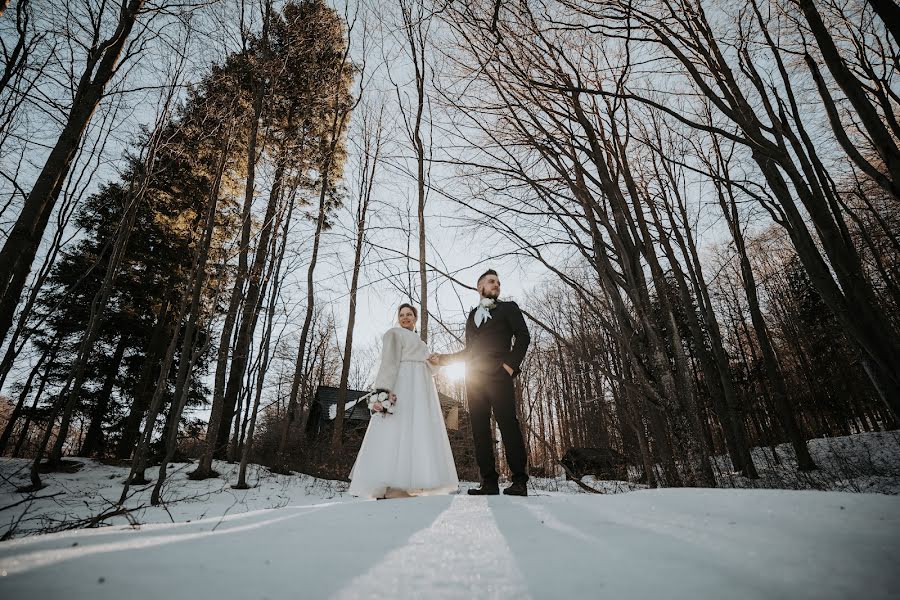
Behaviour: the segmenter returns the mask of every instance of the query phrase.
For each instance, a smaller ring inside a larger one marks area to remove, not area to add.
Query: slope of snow
[[[250,599],[255,598],[645,598],[649,599],[746,598],[897,598],[900,582],[896,561],[900,551],[900,497],[873,494],[770,490],[666,489],[611,495],[537,495],[527,498],[450,496],[384,501],[317,502],[182,523],[84,530],[23,538],[0,544],[0,597],[10,600],[21,598],[173,599],[180,598]]]
[[[810,454],[818,467],[816,471],[805,473],[798,471],[795,453],[789,443],[778,445],[775,450],[780,463],[775,462],[771,448],[753,448],[752,455],[760,477],[757,481],[731,475],[725,465],[729,464],[725,457],[718,457],[719,486],[794,489],[801,489],[896,494],[900,494],[900,431],[888,431],[829,438],[816,438],[807,442]]]
[[[238,465],[215,461],[214,467],[223,476],[202,481],[190,481],[187,476],[197,465],[186,463],[171,464],[162,495],[165,506],[150,507],[150,495],[154,484],[133,487],[125,506],[130,512],[126,515],[105,519],[104,524],[109,525],[181,522],[292,505],[312,504],[342,498],[347,487],[345,482],[324,480],[304,475],[285,476],[274,474],[257,465],[249,465],[247,480],[251,490],[235,490],[230,487],[238,480]],[[36,493],[38,499],[4,510],[3,508],[26,499],[27,495],[15,492],[16,487],[27,484],[30,464],[27,460],[2,458],[0,462],[0,477],[4,479],[0,494],[0,536],[15,524],[15,537],[41,532],[63,530],[111,509],[120,496],[128,467],[107,465],[90,459],[74,459],[85,465],[80,471],[73,473],[52,473],[41,476],[46,487]],[[147,477],[155,480],[158,468],[146,470]]]
[[[240,491],[230,488],[237,479],[237,466],[217,461],[215,467],[223,477],[199,482],[190,481],[185,476],[195,465],[181,463],[171,465],[163,495],[165,506],[149,507],[150,486],[134,488],[126,504],[129,514],[105,519],[101,525],[139,524],[180,522],[292,505],[304,505],[347,500],[345,482],[323,480],[304,475],[286,476],[273,474],[263,467],[249,465],[247,480],[254,489]],[[761,476],[757,481],[729,474],[726,460],[720,458],[718,472],[720,486],[742,488],[784,488],[900,494],[900,431],[810,440],[809,448],[820,469],[811,473],[797,473],[793,450],[786,443],[777,447],[780,464],[774,464],[770,448],[754,448],[754,459]],[[119,497],[127,467],[112,466],[88,459],[76,459],[85,466],[76,473],[53,473],[42,476],[46,485],[33,500],[15,491],[16,487],[27,484],[30,462],[23,459],[0,458],[0,536],[14,527],[13,538],[76,527],[83,521],[109,510]],[[532,478],[529,484],[532,493],[555,494],[583,494],[583,490],[573,482],[561,478]],[[603,481],[587,475],[583,481],[591,487],[607,494],[636,491],[647,486],[621,481]],[[155,469],[148,469],[147,475],[155,479]],[[463,482],[462,491],[476,484]]]
[[[306,475],[279,476],[258,465],[249,465],[247,481],[253,487],[249,490],[237,490],[230,488],[237,480],[238,466],[215,460],[214,467],[222,476],[202,481],[190,481],[186,475],[196,467],[188,463],[171,464],[162,496],[165,506],[149,506],[153,484],[133,488],[125,505],[129,514],[104,519],[102,525],[145,524],[181,522],[286,506],[315,504],[327,501],[354,500],[346,494],[347,482],[320,479]],[[111,509],[120,496],[128,467],[113,466],[90,459],[76,458],[85,466],[75,473],[52,473],[41,476],[46,487],[39,491],[33,501],[27,501],[28,495],[16,492],[15,488],[29,484],[30,460],[0,458],[0,478],[4,479],[0,492],[0,536],[14,526],[14,537],[65,530]],[[585,493],[575,483],[564,479],[533,479],[529,482],[532,491],[550,494]],[[605,493],[620,493],[646,487],[626,482],[597,480],[588,476],[584,481]],[[461,482],[461,492],[478,485],[471,482]],[[155,479],[157,472],[155,468],[146,470],[147,477]]]
[[[900,492],[900,434],[893,432],[809,441],[819,472],[797,474],[789,446],[776,448],[782,464],[771,463],[771,449],[754,450],[762,478],[753,482],[730,475],[721,463],[722,483],[737,487],[782,487],[847,490],[830,492],[760,489],[645,489],[635,484],[584,479],[604,495],[586,494],[573,482],[562,479],[531,479],[529,498],[469,497],[464,482],[458,495],[373,502],[346,496],[346,484],[302,475],[282,476],[251,464],[248,480],[252,490],[232,490],[238,466],[215,463],[223,477],[195,483],[185,479],[193,464],[173,464],[164,493],[165,506],[149,507],[150,486],[136,488],[126,503],[128,514],[104,519],[99,528],[84,529],[85,521],[108,510],[119,496],[126,468],[83,459],[80,472],[47,474],[35,500],[14,490],[27,481],[29,461],[0,458],[0,534],[15,527],[15,539],[0,543],[0,598],[136,598],[236,598],[600,598],[900,598],[900,496],[848,493],[854,491]]]

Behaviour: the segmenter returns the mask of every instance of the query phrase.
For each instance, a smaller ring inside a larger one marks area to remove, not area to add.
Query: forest
[[[734,476],[753,481],[768,465],[791,461],[803,473],[817,470],[808,440],[897,429],[900,404],[900,9],[892,0],[396,0],[0,0],[0,343],[0,455],[30,459],[30,492],[80,456],[127,465],[122,502],[133,486],[154,484],[153,503],[162,501],[170,463],[191,460],[194,481],[217,476],[215,460],[241,464],[237,487],[247,487],[248,464],[346,479],[354,442],[344,423],[349,392],[371,386],[381,333],[395,323],[397,306],[409,300],[419,309],[418,333],[438,353],[459,349],[478,274],[492,266],[525,314],[532,340],[516,390],[532,475],[551,477],[570,449],[599,449],[626,465],[631,478],[653,487],[727,486]],[[326,439],[308,440],[308,420],[320,386],[338,387],[336,417]],[[439,375],[439,390],[465,405],[461,374]]]

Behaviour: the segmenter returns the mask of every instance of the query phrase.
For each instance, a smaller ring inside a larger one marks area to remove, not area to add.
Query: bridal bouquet
[[[384,390],[377,390],[368,397],[368,407],[372,414],[379,413],[384,417],[387,414],[394,414],[394,409],[395,401],[391,396],[391,392]]]

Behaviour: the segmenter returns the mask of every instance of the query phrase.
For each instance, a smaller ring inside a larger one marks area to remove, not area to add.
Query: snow
[[[900,550],[900,497],[875,494],[770,490],[666,489],[615,495],[536,495],[528,498],[449,496],[387,501],[332,501],[247,512],[229,517],[131,528],[121,526],[23,538],[0,545],[0,594],[4,598],[327,598],[508,598],[776,598],[890,598],[900,590],[896,558]]]
[[[345,404],[345,414],[349,414],[349,413],[361,400],[368,399],[369,395],[368,394],[354,400],[347,400]],[[337,412],[337,404],[331,404],[328,409],[328,420],[334,420],[336,416]]]
[[[736,487],[779,488],[896,494],[900,494],[900,431],[888,431],[829,438],[816,438],[806,442],[811,455],[818,468],[815,472],[803,473],[798,471],[794,451],[789,444],[778,445],[776,451],[782,464],[775,464],[770,448],[753,448],[752,455],[761,479],[755,480],[732,476],[726,467],[727,461],[724,457],[719,457],[719,486]]]
[[[230,487],[237,481],[238,466],[215,460],[214,469],[221,473],[223,477],[197,481],[188,480],[186,474],[196,467],[188,463],[173,463],[168,473],[162,496],[166,506],[151,507],[149,502],[153,484],[133,487],[125,506],[133,512],[104,521],[110,525],[120,525],[180,522],[287,506],[312,504],[341,498],[348,487],[345,482],[324,480],[304,475],[285,476],[274,474],[257,465],[248,465],[247,481],[253,488],[249,490],[235,490]],[[5,532],[17,520],[16,537],[42,531],[56,531],[109,510],[119,498],[128,469],[122,466],[112,466],[88,459],[74,459],[84,463],[85,467],[75,473],[54,473],[41,476],[46,486],[36,494],[41,497],[54,497],[20,505],[16,509],[0,511],[0,532]],[[14,492],[16,487],[27,484],[30,461],[19,459],[0,459],[0,475],[7,482],[0,493],[0,509],[23,499],[25,495]],[[146,470],[148,478],[156,479],[157,471],[156,467]]]
[[[299,475],[283,477],[251,464],[248,480],[254,489],[233,491],[237,465],[215,464],[224,477],[195,483],[185,478],[194,465],[178,464],[171,469],[162,507],[147,507],[151,486],[138,488],[126,504],[133,512],[104,521],[104,527],[68,529],[109,508],[119,495],[126,468],[85,460],[81,471],[44,475],[47,486],[36,495],[52,497],[9,506],[27,497],[13,489],[27,480],[28,461],[0,459],[0,533],[18,523],[14,539],[0,543],[0,598],[154,598],[235,598],[575,598],[895,598],[900,596],[900,496],[814,489],[899,491],[897,432],[811,441],[810,447],[823,472],[813,475],[792,475],[788,448],[778,448],[783,464],[771,467],[760,461],[764,478],[753,483],[733,477],[733,485],[808,487],[813,489],[643,489],[633,483],[584,480],[605,494],[586,494],[573,483],[555,479],[532,479],[529,498],[449,496],[365,502],[346,495],[346,484]]]

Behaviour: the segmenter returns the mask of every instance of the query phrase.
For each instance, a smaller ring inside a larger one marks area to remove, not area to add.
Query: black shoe
[[[504,495],[522,496],[526,496],[528,495],[526,483],[522,482],[514,482],[508,487],[503,490]]]
[[[467,493],[470,495],[499,495],[499,486],[496,484],[482,484],[480,488],[469,489]]]

